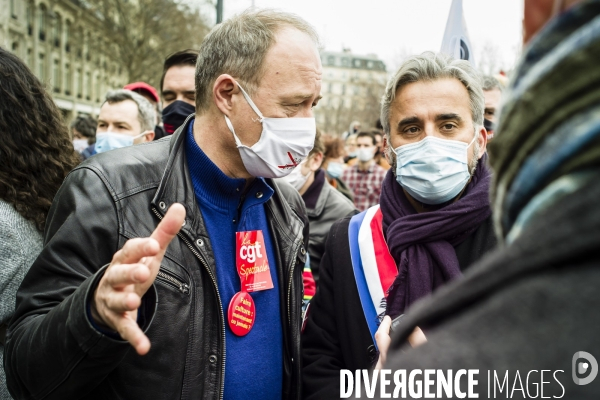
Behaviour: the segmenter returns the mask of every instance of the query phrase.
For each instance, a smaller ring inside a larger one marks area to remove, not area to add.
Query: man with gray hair
[[[485,99],[484,118],[484,123],[487,133],[487,139],[489,140],[493,138],[498,115],[503,86],[498,79],[493,76],[483,76],[483,91]]]
[[[320,267],[321,273],[319,288],[311,303],[303,336],[303,389],[306,399],[334,398],[340,394],[340,369],[358,370],[370,368],[385,358],[392,319],[399,319],[414,302],[428,295],[447,282],[460,277],[462,272],[496,244],[490,216],[489,195],[490,174],[486,164],[486,132],[483,126],[483,95],[478,73],[465,61],[452,59],[442,54],[425,53],[408,59],[390,80],[382,100],[381,119],[385,134],[385,152],[391,167],[384,180],[379,204],[358,215],[340,220],[332,227]]]
[[[308,221],[300,195],[288,184],[272,179],[288,175],[311,152],[316,131],[312,108],[320,98],[322,71],[315,30],[295,15],[267,10],[245,12],[214,27],[202,42],[196,73],[196,112],[168,139],[111,151],[95,156],[72,171],[59,191],[49,213],[44,248],[19,290],[15,315],[7,334],[6,361],[9,391],[17,398],[85,399],[300,399],[300,336],[303,289],[302,274],[307,255]]]
[[[154,131],[156,115],[154,106],[144,97],[130,90],[121,89],[107,92],[104,102],[101,107],[98,119],[96,135],[95,153],[101,153],[114,149],[151,141],[154,139]]]

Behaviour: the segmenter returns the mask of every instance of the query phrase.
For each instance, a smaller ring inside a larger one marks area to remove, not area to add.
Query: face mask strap
[[[227,115],[224,115],[226,123],[231,132],[232,133],[237,146],[242,146],[242,144],[241,142],[235,133],[233,126],[230,120]]]
[[[467,147],[467,149],[476,141],[477,137],[477,135],[475,135],[473,139],[469,144]]]
[[[255,113],[260,117],[259,122],[263,123],[262,122],[264,118],[262,114],[249,96],[246,91],[242,88],[240,84],[236,82],[246,100]]]

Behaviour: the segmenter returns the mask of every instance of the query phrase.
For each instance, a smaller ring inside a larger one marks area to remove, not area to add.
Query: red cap
[[[136,83],[131,83],[124,86],[124,89],[133,91],[137,92],[142,91],[148,93],[153,100],[158,103],[160,101],[157,90],[155,88],[148,84],[144,82],[134,82]]]

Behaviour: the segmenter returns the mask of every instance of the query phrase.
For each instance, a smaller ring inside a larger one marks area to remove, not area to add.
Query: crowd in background
[[[572,354],[570,337],[594,346],[577,316],[589,313],[588,306],[571,295],[594,279],[598,217],[591,211],[587,220],[579,210],[594,210],[597,188],[597,91],[582,78],[565,83],[562,93],[551,84],[572,69],[596,85],[597,33],[587,32],[587,42],[571,36],[577,27],[599,25],[589,16],[600,14],[599,2],[587,0],[563,16],[533,43],[510,86],[503,75],[482,77],[468,62],[429,52],[408,58],[390,80],[382,99],[380,121],[351,121],[347,132],[321,132],[312,118],[270,118],[262,115],[272,104],[254,97],[259,83],[244,62],[223,65],[216,55],[225,45],[244,61],[250,55],[234,32],[265,30],[260,58],[272,80],[281,79],[276,96],[294,79],[306,84],[294,69],[280,75],[282,59],[292,58],[309,70],[317,64],[315,32],[300,18],[272,11],[247,12],[213,29],[200,51],[183,50],[166,57],[159,89],[138,81],[108,92],[96,118],[83,114],[66,123],[44,86],[18,57],[0,48],[0,130],[6,138],[0,142],[0,263],[0,358],[6,351],[10,391],[26,398],[92,393],[87,379],[97,379],[96,398],[155,390],[180,393],[189,385],[209,398],[241,388],[282,398],[308,398],[332,398],[340,391],[339,370],[376,368],[462,367],[461,361],[493,368],[495,358],[480,355],[509,352],[513,357],[501,366],[532,365],[528,359],[543,359],[557,368],[557,355]],[[235,288],[244,275],[230,266],[263,251],[278,269],[264,292]],[[246,303],[238,298],[257,299],[250,312],[268,316],[242,334],[236,333],[233,312]],[[312,93],[289,114],[309,116],[320,94]],[[243,362],[248,360],[266,376],[244,385]],[[259,238],[239,252],[232,239],[249,232],[262,232]],[[551,51],[562,39],[577,47],[578,57]],[[545,56],[553,67],[532,78],[532,65]],[[0,399],[10,399],[3,367],[0,376]],[[291,164],[277,165],[273,149],[286,151]],[[552,341],[548,332],[563,338],[551,356],[546,351]],[[593,291],[585,289],[581,295],[588,304],[598,303]],[[170,359],[187,360],[190,352],[203,363],[171,363]],[[493,335],[520,332],[497,345]],[[152,279],[137,268],[141,265],[156,269]],[[175,335],[189,335],[190,348],[174,339]],[[205,82],[214,83],[214,91],[195,92]],[[42,374],[36,372],[45,365],[64,367]],[[561,315],[560,326],[546,314],[552,310]],[[303,266],[302,282],[293,272],[296,265]],[[518,359],[519,350],[527,348],[528,360]],[[392,343],[392,319],[399,324]],[[163,287],[151,289],[154,278]],[[217,329],[220,320],[231,328]],[[42,353],[39,364],[30,361]]]

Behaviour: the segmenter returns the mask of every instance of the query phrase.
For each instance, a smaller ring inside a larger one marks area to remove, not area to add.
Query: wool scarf
[[[491,214],[489,198],[490,172],[487,166],[487,154],[478,161],[476,169],[459,200],[451,203],[437,210],[419,213],[412,206],[402,188],[396,180],[392,170],[388,171],[383,183],[380,204],[383,217],[383,231],[389,250],[398,267],[398,273],[388,292],[386,314],[394,318],[404,313],[405,309],[420,298],[429,294],[439,286],[461,275],[459,263],[454,248],[472,234]]]

